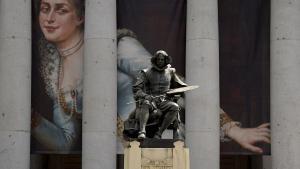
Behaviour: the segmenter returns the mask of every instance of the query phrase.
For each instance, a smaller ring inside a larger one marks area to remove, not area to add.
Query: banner
[[[152,69],[154,63],[150,61],[157,51],[162,50],[166,52],[166,54],[172,58],[171,67],[176,69],[176,74],[181,80],[184,79],[185,69],[185,33],[186,11],[186,4],[184,0],[167,0],[163,1],[159,0],[150,1],[146,0],[119,0],[117,4],[118,34],[118,118],[118,137],[120,141],[124,143],[123,132],[123,122],[134,116],[138,104],[134,98],[133,87],[135,84],[140,72],[144,69]],[[179,105],[181,109],[180,113],[180,126],[184,129],[184,107],[182,98],[178,101],[181,102]],[[159,125],[149,130],[147,129],[146,137],[152,137]],[[171,130],[167,130],[163,132],[163,138],[173,138],[173,134]],[[123,154],[122,145],[119,143],[118,152],[119,154]],[[150,109],[150,119],[153,114]],[[168,111],[164,109],[163,114],[167,113]],[[154,104],[159,106],[156,100]],[[155,88],[155,86],[146,86],[149,87]],[[162,91],[158,94],[164,94]]]
[[[84,1],[78,0],[63,0],[59,1],[49,0],[33,0],[33,35],[32,50],[33,54],[32,61],[32,112],[31,133],[32,137],[31,142],[31,151],[34,153],[51,153],[60,154],[81,153],[81,136],[82,100],[82,82],[83,38],[84,16]]]
[[[220,73],[221,109],[223,109],[229,117],[242,124],[242,128],[254,128],[263,123],[269,122],[269,32],[269,1],[262,1],[258,0],[249,2],[243,1],[219,2]],[[120,71],[118,78],[118,114],[122,121],[127,119],[130,113],[136,109],[135,105],[127,105],[126,103],[134,101],[131,88],[124,89],[126,85],[133,85],[134,78],[138,70],[151,67],[150,59],[154,54],[156,50],[163,49],[173,57],[173,61],[172,66],[176,68],[177,72],[184,77],[185,51],[186,1],[182,0],[172,1],[118,0],[118,28],[123,30],[123,35],[119,30],[118,53],[118,67]],[[226,141],[221,143],[221,154],[252,154],[253,152],[246,150],[234,141]],[[123,36],[131,37],[136,41],[133,46],[142,50],[132,50],[126,43]],[[262,147],[265,154],[270,154],[270,145],[263,144],[259,146]],[[125,30],[130,30],[129,35],[124,35]],[[123,99],[125,95],[131,98]],[[142,53],[135,53],[131,51],[138,51]],[[184,122],[184,113],[182,113],[182,118]],[[118,133],[122,136],[121,129]]]
[[[249,1],[245,0],[237,1],[231,0],[229,1],[219,1],[219,39],[220,61],[220,101],[222,109],[234,120],[240,122],[243,128],[253,128],[259,126],[260,124],[270,122],[270,35],[270,1],[260,0]],[[253,154],[241,147],[233,141],[221,143],[221,154]],[[259,144],[259,147],[263,148],[264,154],[270,154],[270,145],[264,144]]]
[[[82,0],[63,0],[59,1],[47,0],[33,0],[33,17],[32,27],[33,33],[32,50],[33,54],[32,61],[32,130],[31,152],[36,153],[51,153],[60,154],[81,153],[82,84],[82,70],[84,19],[84,5]],[[269,10],[270,1],[257,1],[219,1],[219,29],[220,51],[220,74],[221,108],[235,121],[241,122],[243,128],[255,127],[265,122],[269,122],[269,82]],[[157,51],[164,50],[172,59],[171,65],[179,79],[184,81],[185,69],[186,0],[117,0],[118,40],[118,125],[118,154],[122,154],[124,139],[124,123],[136,109],[135,95],[132,89],[141,70],[153,67],[151,59]],[[225,154],[252,154],[243,149],[234,141],[221,143],[221,152]],[[185,120],[184,95],[177,102],[180,107],[179,117],[180,121],[180,127],[184,130]],[[167,131],[163,133],[163,138],[171,138],[175,135]],[[266,154],[270,154],[270,146],[262,145]]]

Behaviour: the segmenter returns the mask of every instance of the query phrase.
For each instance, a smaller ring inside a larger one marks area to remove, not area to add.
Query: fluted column
[[[1,0],[0,3],[0,169],[29,169],[30,165],[30,130],[31,82],[31,1],[17,0]]]
[[[116,135],[117,97],[117,81],[116,36],[116,1],[112,0],[86,0],[85,27],[85,32],[84,36],[85,41],[84,48],[84,86],[83,109],[83,132],[82,155],[82,169],[116,169]]]
[[[292,0],[288,1],[276,0],[272,0],[271,3],[271,114],[272,136],[272,169],[298,169],[300,165],[300,148],[299,150],[300,142],[300,118],[299,114],[300,110],[300,36],[300,0]]]
[[[199,89],[194,90],[186,94],[186,141],[188,148],[190,148],[191,169],[219,169],[219,88],[219,66],[218,31],[218,7],[217,0],[187,0],[187,14],[186,59],[186,79],[188,84],[199,85]]]

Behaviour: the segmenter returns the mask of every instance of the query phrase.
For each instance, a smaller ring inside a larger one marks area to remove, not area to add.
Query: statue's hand
[[[146,100],[150,101],[154,98],[150,95],[146,95],[145,98]]]
[[[254,144],[259,143],[269,143],[270,145],[270,131],[269,127],[270,125],[269,123],[265,123],[255,128],[241,128],[237,126],[233,126],[228,129],[227,136],[234,140],[244,148],[255,153],[259,153],[259,154],[263,153],[263,150],[259,147]]]

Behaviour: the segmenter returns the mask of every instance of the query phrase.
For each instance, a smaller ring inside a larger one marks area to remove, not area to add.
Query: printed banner
[[[163,120],[154,121],[155,127],[145,132],[141,126],[137,127],[138,133],[130,133],[137,137],[152,137],[156,136],[170,139],[179,133],[172,132],[174,128],[180,129],[179,136],[184,138],[185,113],[184,106],[184,95],[173,99],[161,97],[169,88],[184,87],[185,64],[186,0],[117,0],[118,38],[118,120],[118,155],[123,153],[124,136],[124,121],[130,127],[130,118],[134,119],[144,103],[139,93],[151,94],[151,100],[148,104],[151,115],[164,116],[175,108],[170,104],[177,103],[179,111],[172,126],[170,126],[163,132],[158,130],[163,127]],[[32,127],[31,152],[36,153],[51,153],[60,154],[81,153],[81,142],[82,96],[82,69],[84,18],[84,5],[82,0],[32,0],[33,8],[32,28],[33,32],[32,51]],[[221,107],[233,120],[241,123],[243,128],[252,128],[269,121],[269,26],[269,10],[270,1],[241,1],[219,2],[220,77]],[[236,143],[232,141],[221,144],[221,152],[225,154],[252,154],[243,149]],[[162,78],[167,86],[158,86],[151,84],[146,84],[147,80],[156,79],[156,74],[150,72],[151,68],[167,70],[167,75]],[[269,154],[270,149],[269,145],[263,145],[264,153]],[[141,84],[151,89],[152,94],[142,88]],[[160,56],[164,56],[163,66],[160,66]],[[137,84],[138,77],[145,78]]]
[[[269,11],[269,2],[256,0],[252,2],[236,1],[230,3],[224,2],[219,2],[220,75],[221,106],[219,110],[226,112],[225,116],[232,120],[241,123],[243,128],[254,128],[264,123],[269,122]],[[136,104],[127,104],[135,101],[133,97],[134,94],[130,86],[134,85],[135,79],[139,70],[151,67],[150,58],[154,56],[157,50],[162,49],[172,56],[173,61],[172,66],[176,68],[178,74],[184,77],[185,51],[186,1],[182,0],[172,1],[118,0],[118,66],[119,70],[118,79],[118,94],[119,136],[122,137],[122,122],[127,119],[129,115],[136,110]],[[244,149],[234,141],[228,141],[226,137],[221,139],[222,143],[221,150],[221,154],[251,154],[254,153]],[[262,144],[263,151],[266,155],[270,153],[270,145]],[[181,119],[184,123],[184,105],[181,114]],[[220,125],[221,135],[226,134],[222,127]],[[223,122],[223,112],[219,121]],[[251,6],[251,10],[247,8]]]
[[[270,0],[263,1],[261,0],[247,1],[243,0],[239,1],[231,0],[229,1],[219,1],[219,39],[220,61],[220,99],[222,108],[232,119],[241,123],[242,128],[254,128],[264,123],[270,122],[270,54],[269,50],[270,46]],[[252,152],[247,151],[234,141],[229,141],[221,143],[221,154],[254,154]],[[270,144],[258,144],[263,150],[264,154],[270,154]],[[262,139],[256,136],[255,139]]]
[[[33,53],[32,66],[32,115],[31,132],[32,136],[31,143],[31,151],[34,153],[54,153],[58,154],[81,153],[81,138],[82,98],[83,91],[82,86],[83,35],[84,19],[84,1],[78,0],[33,0],[33,38],[32,49]]]
[[[184,112],[183,97],[173,98],[166,98],[166,91],[175,87],[184,86],[183,82],[185,71],[185,38],[186,4],[184,0],[167,0],[163,1],[159,0],[150,1],[146,0],[119,0],[118,3],[118,91],[118,136],[120,143],[124,142],[124,120],[125,122],[125,137],[139,137],[143,138],[147,137],[151,138],[158,135],[162,135],[162,138],[184,137]],[[163,65],[159,66],[159,55],[166,56]],[[174,116],[171,126],[165,125],[171,116]],[[148,112],[150,117],[146,117],[143,125],[140,120]],[[122,145],[119,143],[118,153],[123,154]],[[139,95],[142,91],[148,98]],[[148,106],[147,110],[143,109],[143,106]],[[172,133],[177,129],[181,129],[176,133]],[[137,128],[136,123],[140,123]],[[160,72],[165,72],[165,74],[159,73]],[[130,132],[128,128],[132,129]]]

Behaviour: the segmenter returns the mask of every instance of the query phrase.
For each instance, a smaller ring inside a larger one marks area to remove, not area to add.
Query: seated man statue
[[[137,109],[134,113],[134,117],[139,124],[139,129],[138,138],[142,139],[146,137],[146,126],[149,121],[150,117],[158,117],[161,121],[158,130],[154,133],[154,138],[161,139],[162,133],[173,123],[178,123],[179,120],[179,113],[180,109],[178,104],[175,102],[171,96],[166,94],[170,89],[174,88],[187,86],[175,73],[175,69],[170,66],[171,58],[164,50],[158,50],[155,54],[151,59],[152,67],[147,69],[143,69],[140,73],[136,80],[135,84],[133,86],[133,91],[137,106],[136,105]],[[176,128],[178,128],[178,124],[177,124]]]

